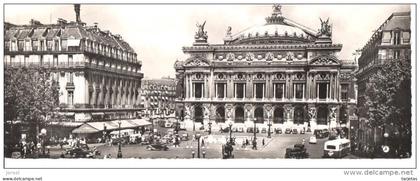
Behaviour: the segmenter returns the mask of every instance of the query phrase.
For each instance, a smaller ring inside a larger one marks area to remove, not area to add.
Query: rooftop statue
[[[281,11],[281,5],[279,4],[274,4],[273,7],[273,14],[277,14],[275,15],[280,14],[281,15],[282,14]]]
[[[230,27],[229,25],[226,33],[226,36],[231,36],[232,34],[231,30],[232,31],[231,25]]]
[[[320,17],[321,24],[321,28],[318,33],[318,36],[323,36],[323,35],[327,36],[331,36],[332,33],[331,26],[329,23],[329,18],[325,21],[323,21]]]
[[[197,23],[196,25],[198,29],[197,33],[196,31],[195,39],[198,40],[202,40],[206,41],[208,37],[207,35],[207,31],[204,31],[204,27],[206,23],[206,22],[205,20],[203,24],[201,24]]]

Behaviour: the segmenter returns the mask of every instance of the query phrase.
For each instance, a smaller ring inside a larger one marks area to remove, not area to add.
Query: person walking
[[[265,139],[263,137],[262,142],[262,146],[265,146]]]
[[[257,142],[255,138],[252,143],[253,145],[252,149],[255,150],[257,150]]]

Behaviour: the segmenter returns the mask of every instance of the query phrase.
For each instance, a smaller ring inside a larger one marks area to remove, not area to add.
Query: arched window
[[[295,108],[294,113],[294,124],[303,124],[304,122],[304,111],[303,107],[299,106]]]
[[[194,113],[194,120],[195,122],[199,122],[203,123],[203,111],[201,107],[202,106],[195,106]]]
[[[235,123],[244,123],[244,109],[241,107],[236,107],[235,112]]]
[[[279,107],[276,107],[274,111],[273,123],[283,123],[284,121],[284,112],[283,108]]]
[[[322,125],[327,125],[328,115],[328,108],[326,106],[322,106],[318,108],[317,117],[317,124]]]
[[[216,122],[220,123],[221,122],[225,122],[225,111],[224,107],[221,106],[217,108],[216,111]]]
[[[256,123],[264,123],[263,110],[263,108],[261,107],[257,107],[254,112],[254,118],[256,118]]]

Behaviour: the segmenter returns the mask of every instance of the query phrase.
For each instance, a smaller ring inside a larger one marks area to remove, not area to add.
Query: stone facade
[[[152,116],[162,114],[169,116],[175,112],[175,87],[176,83],[174,78],[164,77],[160,79],[142,79],[141,100],[141,106],[144,107],[145,114],[148,114]]]
[[[375,31],[370,39],[361,50],[359,60],[358,58],[359,69],[357,73],[358,94],[359,121],[354,123],[354,139],[362,145],[375,145],[383,142],[383,135],[386,131],[393,135],[394,133],[395,126],[383,125],[382,128],[374,128],[369,126],[367,118],[368,110],[363,109],[366,101],[364,100],[367,83],[372,74],[374,74],[383,63],[389,61],[407,61],[411,62],[411,37],[410,20],[411,22],[410,12],[396,12],[391,14],[387,20]]]
[[[184,61],[175,62],[177,85],[177,113],[185,123],[188,130],[200,126],[208,127],[208,123],[212,122],[212,130],[227,126],[230,121],[234,123],[233,127],[253,127],[255,121],[257,127],[264,128],[270,124],[275,128],[320,128],[349,127],[348,115],[354,112],[356,91],[354,73],[357,67],[354,61],[341,60],[336,57],[342,48],[342,44],[333,44],[331,40],[331,25],[326,21],[322,21],[321,29],[317,32],[291,21],[282,15],[280,8],[275,7],[272,15],[266,18],[267,24],[250,28],[237,34],[232,34],[232,28],[229,27],[223,44],[207,44],[207,37],[201,38],[196,36],[196,41],[192,46],[183,48],[184,53],[190,56]],[[204,27],[200,26],[199,32],[203,32]]]
[[[57,24],[43,24],[33,19],[29,25],[14,25],[9,23],[5,26],[4,53],[4,64],[5,68],[28,67],[43,67],[51,70],[51,78],[59,91],[60,114],[64,115],[70,123],[76,121],[77,125],[87,121],[97,121],[128,118],[136,117],[137,111],[141,111],[140,102],[140,96],[141,80],[143,76],[141,72],[141,61],[137,59],[137,54],[122,37],[100,29],[97,25],[89,26],[80,21],[80,17],[76,22],[68,22],[62,19],[58,20]]]

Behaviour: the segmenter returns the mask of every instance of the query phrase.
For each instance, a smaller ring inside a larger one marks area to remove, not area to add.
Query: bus
[[[350,140],[346,139],[335,139],[337,140],[333,140],[325,142],[324,147],[324,157],[339,158],[341,158],[347,155],[350,150]]]

